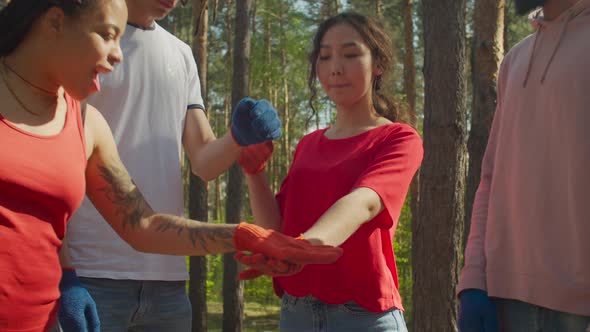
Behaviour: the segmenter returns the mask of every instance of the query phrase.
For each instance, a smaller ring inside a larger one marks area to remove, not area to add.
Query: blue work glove
[[[245,146],[261,143],[269,140],[278,139],[281,135],[281,123],[278,117],[277,112],[267,100],[262,100],[256,101],[250,98],[244,98],[235,107],[232,117],[231,134],[238,145]]]
[[[59,313],[58,314],[59,322],[64,332],[100,332],[100,323],[96,306],[94,301],[88,291],[81,284],[74,269],[63,269],[63,274],[59,286],[61,293]]]
[[[460,301],[458,318],[459,330],[461,332],[498,332],[497,312],[494,304],[490,299],[485,291],[478,289],[468,289],[461,292],[459,297]]]

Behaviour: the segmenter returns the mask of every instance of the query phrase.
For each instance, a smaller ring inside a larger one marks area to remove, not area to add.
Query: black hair
[[[98,0],[11,0],[0,12],[0,56],[5,56],[13,52],[24,39],[37,19],[48,10],[53,7],[60,7],[68,17],[76,17]]]
[[[547,1],[545,0],[513,0],[514,3],[516,14],[520,16],[528,15],[530,12],[538,8],[543,6]]]
[[[316,80],[317,76],[316,71],[316,65],[320,50],[320,44],[326,32],[334,26],[341,24],[347,24],[354,28],[360,35],[370,50],[375,65],[380,68],[383,74],[375,77],[373,81],[372,92],[372,97],[373,105],[378,114],[385,117],[394,122],[400,121],[407,117],[405,108],[393,98],[384,94],[381,90],[384,75],[393,67],[395,60],[392,43],[390,39],[380,24],[373,19],[354,12],[343,12],[327,19],[320,24],[313,40],[312,50],[309,56],[310,69],[308,80],[308,84],[311,94],[308,102],[315,114],[313,102],[317,95]]]

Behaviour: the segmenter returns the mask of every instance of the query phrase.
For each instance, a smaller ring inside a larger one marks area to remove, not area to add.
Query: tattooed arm
[[[88,160],[86,175],[87,195],[104,218],[120,236],[136,250],[145,252],[178,255],[201,255],[223,253],[235,251],[232,239],[237,226],[229,225],[210,224],[154,212],[130,177],[119,157],[115,143],[107,123],[97,110],[89,105],[85,123],[85,132]]]

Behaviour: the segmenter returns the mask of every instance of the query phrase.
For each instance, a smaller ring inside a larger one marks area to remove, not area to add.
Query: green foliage
[[[180,39],[190,45],[192,41],[193,22],[194,20],[192,10],[192,2],[190,1],[184,6],[178,5],[170,14],[163,19],[158,22],[163,28],[176,35]]]
[[[412,320],[412,273],[411,242],[412,238],[411,229],[411,221],[412,217],[409,203],[411,198],[409,196],[403,207],[399,218],[394,240],[394,251],[398,273],[399,289],[405,311],[404,317],[409,326]]]
[[[246,301],[244,308],[245,319],[244,320],[244,332],[254,332],[277,331],[278,329],[279,312],[280,308],[278,303],[273,306],[266,306],[251,302]],[[223,303],[218,301],[210,301],[208,304],[208,332],[222,332],[222,327]]]
[[[247,302],[251,302],[260,304],[264,306],[276,306],[280,305],[280,301],[278,297],[274,294],[272,282],[272,278],[265,276],[259,278],[245,282],[245,298]]]
[[[214,301],[222,301],[222,295],[223,273],[223,255],[211,255],[207,257],[207,268],[208,266],[206,285],[207,283],[207,299]]]
[[[507,1],[511,3],[508,3],[505,12],[506,34],[505,39],[505,52],[508,52],[510,48],[511,48],[520,41],[533,32],[532,26],[530,24],[528,18],[516,15],[514,7],[511,1]]]

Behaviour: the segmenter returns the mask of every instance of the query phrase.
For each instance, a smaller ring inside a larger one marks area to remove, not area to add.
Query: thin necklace
[[[13,97],[24,110],[29,113],[35,116],[41,116],[41,113],[37,113],[29,109],[17,95],[9,84],[6,75],[6,71],[2,69],[2,74],[3,80],[7,88]]]
[[[38,90],[48,94],[50,95],[54,95],[57,93],[41,87],[31,82],[22,76],[5,62],[5,58],[3,58],[2,61],[3,66],[19,78],[24,82],[30,86]]]

